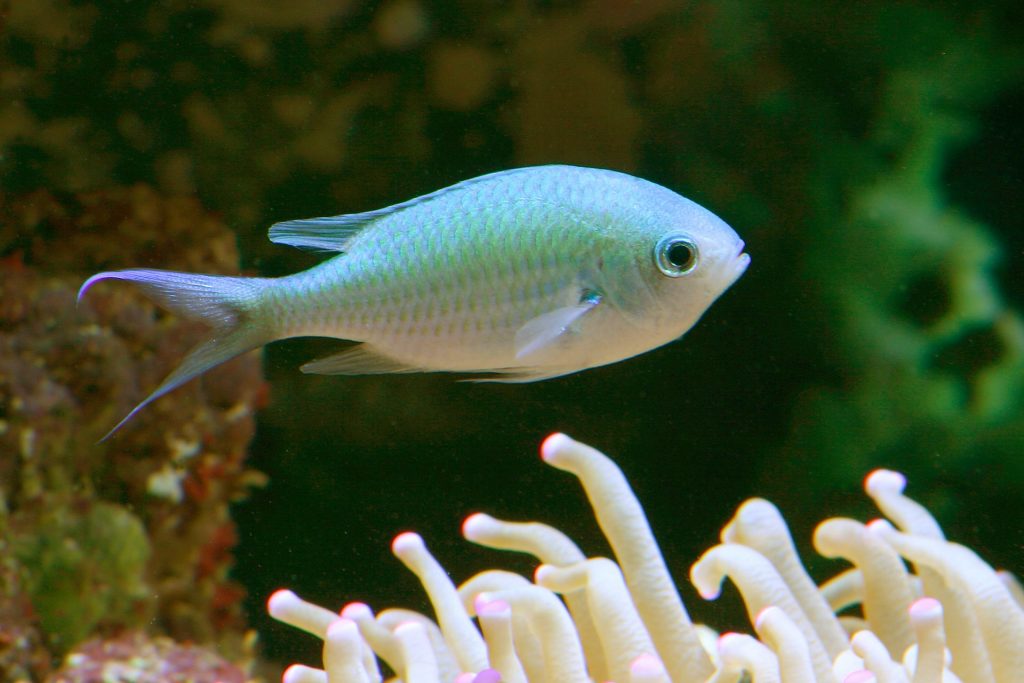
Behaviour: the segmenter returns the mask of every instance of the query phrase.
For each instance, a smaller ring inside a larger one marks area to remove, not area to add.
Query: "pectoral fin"
[[[550,348],[571,333],[574,325],[601,303],[602,299],[600,294],[591,290],[585,290],[581,296],[578,304],[557,309],[536,317],[526,322],[516,333],[514,340],[516,359],[520,361],[528,361],[530,357]]]

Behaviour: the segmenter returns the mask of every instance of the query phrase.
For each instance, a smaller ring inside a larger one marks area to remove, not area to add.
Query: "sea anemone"
[[[721,544],[710,549],[691,567],[690,578],[703,598],[715,599],[726,576],[739,588],[753,627],[753,634],[717,633],[692,622],[672,581],[641,507],[618,467],[604,454],[563,434],[553,434],[540,447],[544,462],[578,476],[617,560],[587,557],[566,535],[545,524],[506,522],[478,513],[467,518],[461,531],[468,540],[488,547],[530,553],[541,561],[532,581],[511,572],[488,569],[456,587],[416,533],[403,533],[393,540],[393,553],[421,580],[437,618],[394,608],[375,615],[367,605],[352,602],[336,614],[280,589],[267,604],[272,617],[323,638],[323,670],[295,664],[284,673],[285,683],[375,683],[382,680],[380,660],[404,683],[510,683],[612,681],[620,683],[730,683],[748,680],[757,683],[1010,683],[1024,679],[1024,592],[1012,575],[994,570],[966,547],[946,541],[936,521],[921,505],[903,495],[905,477],[895,472],[877,469],[866,478],[865,490],[888,519],[864,524],[843,517],[826,520],[815,529],[814,546],[825,557],[846,559],[852,567],[818,587],[805,570],[783,518],[773,504],[757,498],[743,503],[721,533]],[[836,616],[858,605],[860,616]]]

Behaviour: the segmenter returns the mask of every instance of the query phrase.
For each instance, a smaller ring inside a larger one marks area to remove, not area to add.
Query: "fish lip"
[[[744,252],[745,242],[740,238],[734,258],[734,263],[736,263],[737,269],[739,274],[742,274],[750,264],[751,259],[750,255]]]
[[[750,264],[751,258],[747,253],[740,253],[735,260],[736,268],[737,278],[744,273]]]
[[[745,272],[750,264],[751,260],[751,256],[743,251],[745,245],[741,240],[735,257],[732,262],[732,276],[729,283],[729,287],[736,282]]]

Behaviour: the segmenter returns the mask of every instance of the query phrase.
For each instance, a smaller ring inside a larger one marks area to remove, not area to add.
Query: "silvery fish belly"
[[[482,380],[523,382],[549,378],[625,359],[676,339],[743,273],[750,261],[737,234],[714,214],[664,187],[618,172],[566,166],[546,166],[517,169],[478,177],[400,204],[369,212],[278,223],[270,229],[271,241],[338,254],[308,270],[279,279],[224,277],[141,269],[98,273],[83,284],[79,296],[100,279],[127,279],[174,313],[205,321],[214,329],[209,340],[192,351],[179,367],[112,432],[148,403],[224,360],[274,340],[300,336],[329,336],[361,342],[337,354],[302,366],[304,371],[325,374],[359,374],[450,370],[483,374]]]

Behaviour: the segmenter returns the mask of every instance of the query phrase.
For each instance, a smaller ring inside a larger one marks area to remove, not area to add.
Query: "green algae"
[[[41,519],[30,534],[23,534],[13,540],[13,552],[25,567],[25,588],[54,650],[64,651],[86,638],[100,623],[144,624],[152,608],[147,594],[146,567],[151,551],[145,527],[138,518],[122,506],[100,502],[81,512],[70,506],[57,508]]]

